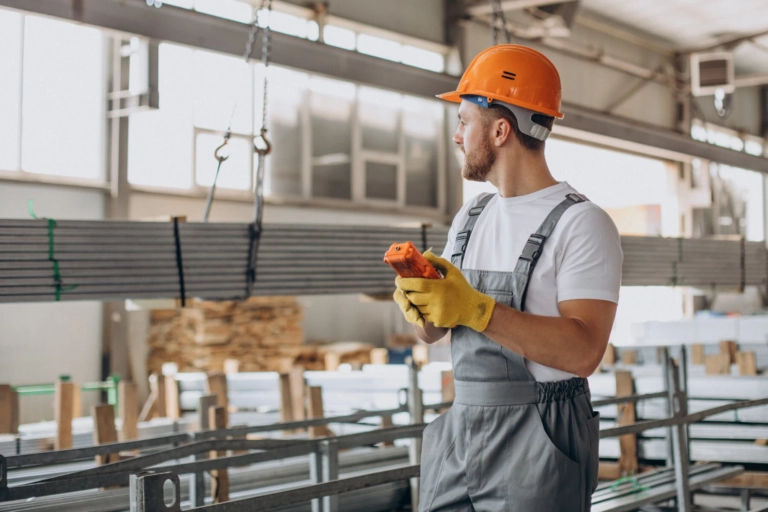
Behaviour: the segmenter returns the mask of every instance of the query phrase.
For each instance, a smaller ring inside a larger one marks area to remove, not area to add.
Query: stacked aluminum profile
[[[251,238],[248,224],[222,223],[178,223],[178,233],[172,223],[85,221],[0,220],[0,302],[31,302],[65,300],[107,300],[181,297],[182,283],[185,296],[207,299],[244,299],[248,292],[247,275]],[[392,243],[410,240],[420,248],[424,246],[442,250],[447,232],[446,228],[295,225],[272,224],[264,227],[258,246],[254,282],[250,295],[303,295],[345,293],[392,293],[395,273],[381,260]]]
[[[447,241],[446,227],[390,227],[269,224],[264,227],[256,251],[255,283],[248,287],[249,255],[252,241],[248,224],[228,223],[167,223],[90,221],[0,220],[0,302],[33,302],[67,300],[106,300],[191,297],[216,300],[243,299],[248,295],[304,295],[354,293],[387,294],[393,290],[393,270],[381,261],[385,252],[395,242],[411,241],[422,250],[429,247],[439,254]],[[623,284],[630,286],[716,286],[735,287],[765,284],[768,264],[764,243],[737,240],[661,238],[657,237],[622,237],[624,252]]]
[[[624,258],[622,284],[628,286],[681,286],[710,287],[714,286],[739,287],[746,285],[765,285],[768,271],[765,244],[761,242],[747,242],[739,240],[669,238],[622,236],[622,243]]]

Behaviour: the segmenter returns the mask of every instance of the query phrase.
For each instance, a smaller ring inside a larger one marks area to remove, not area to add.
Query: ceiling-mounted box
[[[690,62],[691,68],[691,91],[694,96],[704,96],[713,95],[718,90],[722,90],[726,93],[731,93],[735,90],[734,79],[734,69],[733,54],[729,52],[712,52],[708,53],[692,53]]]

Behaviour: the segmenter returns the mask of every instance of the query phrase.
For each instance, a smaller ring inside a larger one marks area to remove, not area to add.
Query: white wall
[[[96,381],[100,379],[102,344],[102,303],[91,301],[31,304],[0,304],[0,382],[16,385],[53,382],[59,375],[69,374],[75,382]],[[64,188],[42,185],[0,183],[0,218],[28,218],[27,201],[33,199],[35,214],[56,219],[103,219],[104,199],[102,192]],[[52,396],[22,397],[21,404],[21,421],[26,422],[53,419]],[[83,395],[83,402],[86,412],[96,401],[92,393]]]

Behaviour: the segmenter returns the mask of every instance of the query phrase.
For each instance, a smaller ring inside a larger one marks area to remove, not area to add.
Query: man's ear
[[[508,120],[502,117],[493,122],[494,132],[493,134],[495,146],[499,147],[504,145],[507,141],[512,133],[512,127]]]

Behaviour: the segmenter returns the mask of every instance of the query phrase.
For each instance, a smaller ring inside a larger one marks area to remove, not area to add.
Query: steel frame
[[[312,512],[334,512],[338,510],[338,494],[352,490],[417,477],[419,464],[412,450],[410,466],[339,480],[339,450],[401,439],[420,439],[424,426],[423,409],[440,409],[451,404],[445,403],[423,406],[416,379],[417,369],[411,364],[409,382],[408,403],[393,409],[374,411],[360,411],[349,415],[293,422],[207,431],[58,452],[0,458],[0,502],[101,487],[131,484],[131,512],[161,509],[156,487],[169,480],[175,484],[178,497],[179,474],[190,474],[193,487],[190,494],[195,510],[228,511],[251,510],[312,500]],[[669,428],[668,440],[674,464],[667,470],[674,472],[674,482],[658,488],[660,494],[642,498],[649,502],[675,497],[680,510],[687,511],[691,508],[690,489],[697,489],[719,479],[737,474],[744,469],[738,466],[724,469],[715,464],[705,472],[699,465],[688,470],[687,425],[723,412],[768,404],[768,398],[740,401],[691,414],[687,414],[687,398],[677,366],[672,364],[664,348],[668,391],[595,401],[595,406],[664,398],[671,404],[670,418],[601,430],[600,438],[634,434],[658,427]],[[206,471],[294,457],[308,454],[312,485],[204,508],[204,489],[196,485]],[[293,429],[339,422],[358,422],[367,417],[394,414],[408,410],[412,424],[404,426],[320,439],[279,439],[247,440],[241,438],[250,433]],[[171,444],[176,447],[124,461],[8,488],[7,469],[73,461],[122,450],[156,448]],[[249,450],[248,454],[170,464],[174,461],[216,450]]]

